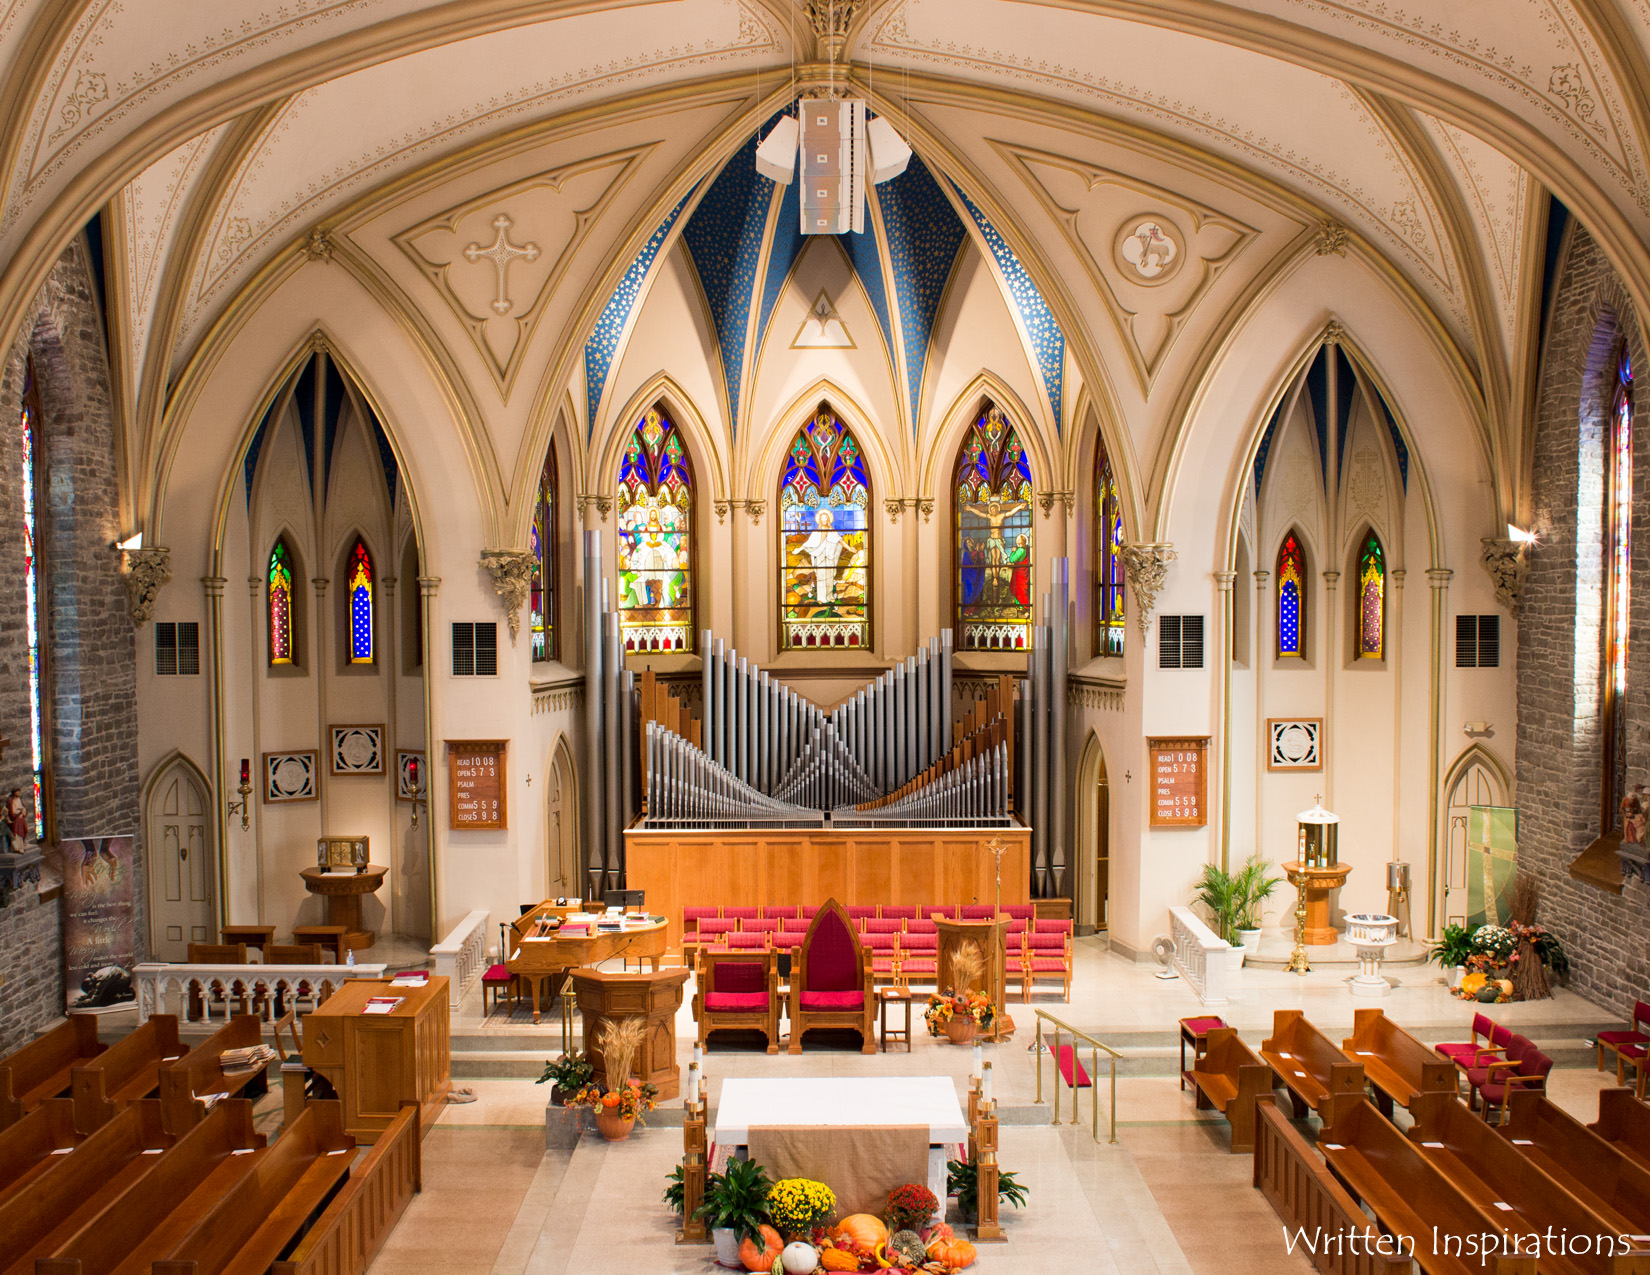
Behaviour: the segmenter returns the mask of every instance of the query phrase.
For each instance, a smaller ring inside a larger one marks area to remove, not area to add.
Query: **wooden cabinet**
[[[303,1022],[303,1063],[330,1081],[343,1103],[345,1130],[362,1142],[374,1142],[391,1124],[404,1100],[420,1103],[421,1128],[428,1129],[442,1111],[450,1085],[450,1029],[447,978],[433,975],[423,986],[394,987],[380,980],[349,980]],[[372,997],[400,996],[402,1003],[386,1015],[363,1012]]]

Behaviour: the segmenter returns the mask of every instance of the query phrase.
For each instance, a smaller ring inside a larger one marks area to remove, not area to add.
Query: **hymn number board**
[[[1148,743],[1152,781],[1150,825],[1156,827],[1201,827],[1207,824],[1206,798],[1206,761],[1209,736],[1186,738],[1149,738]]]
[[[449,764],[449,828],[453,830],[501,830],[507,828],[507,769],[506,760],[507,740],[447,740],[446,744]]]

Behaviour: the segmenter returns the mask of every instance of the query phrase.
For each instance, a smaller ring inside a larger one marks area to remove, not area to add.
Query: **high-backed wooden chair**
[[[790,1054],[801,1054],[803,1033],[813,1028],[847,1028],[861,1032],[863,1054],[876,1053],[873,1025],[875,1006],[873,991],[874,977],[870,954],[861,944],[846,910],[832,898],[816,912],[803,943],[794,950],[790,986]]]
[[[778,1053],[780,1004],[776,953],[770,950],[757,952],[704,952],[700,958],[693,1008],[701,1048],[708,1049],[707,1037],[716,1030],[758,1030],[767,1036],[767,1053]]]

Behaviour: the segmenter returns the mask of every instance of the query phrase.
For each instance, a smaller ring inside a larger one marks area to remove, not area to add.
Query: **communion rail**
[[[140,963],[133,970],[139,1025],[155,1014],[174,1013],[181,1021],[213,1023],[219,1016],[225,1023],[238,1012],[256,1013],[268,1027],[274,1026],[276,999],[324,999],[344,981],[353,978],[382,979],[386,968],[385,964],[328,965],[188,964]]]
[[[431,949],[435,975],[448,977],[450,1010],[458,1011],[463,997],[487,968],[486,951],[490,915],[486,910],[471,911],[441,942]]]
[[[1035,1013],[1037,1024],[1033,1050],[1037,1069],[1035,1102],[1041,1106],[1043,1100],[1044,1022],[1053,1028],[1053,1047],[1050,1051],[1054,1067],[1053,1087],[1054,1091],[1052,1124],[1060,1125],[1061,1055],[1061,1034],[1072,1036],[1070,1083],[1072,1090],[1072,1125],[1079,1124],[1080,1089],[1077,1084],[1079,1040],[1091,1048],[1091,1130],[1094,1140],[1098,1141],[1099,1094],[1093,1078],[1098,1072],[1098,1060],[1102,1052],[1107,1056],[1110,1070],[1109,1143],[1116,1144],[1116,1063],[1121,1053],[1039,1008]]]
[[[1172,906],[1170,910],[1172,935],[1174,947],[1173,966],[1205,1006],[1222,1005],[1228,1002],[1229,958],[1230,944],[1220,938],[1201,920],[1184,906]]]

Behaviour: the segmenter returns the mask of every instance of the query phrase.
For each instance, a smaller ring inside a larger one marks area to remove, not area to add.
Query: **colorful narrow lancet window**
[[[1626,794],[1626,701],[1628,676],[1631,540],[1633,501],[1633,371],[1628,350],[1623,349],[1618,365],[1608,440],[1605,527],[1607,565],[1604,712],[1603,728],[1602,825],[1605,830],[1619,826],[1621,800]]]
[[[959,646],[966,650],[1023,650],[1029,648],[1032,617],[1032,484],[1028,459],[1012,427],[998,408],[990,404],[967,430],[954,475],[955,527],[955,606]]]
[[[690,651],[693,637],[692,549],[693,503],[691,465],[678,428],[657,407],[646,412],[635,428],[620,464],[618,503],[619,606],[625,651]]]
[[[1306,572],[1304,552],[1296,533],[1291,531],[1285,537],[1277,558],[1277,657],[1304,657],[1306,621]]]
[[[779,500],[781,551],[781,641],[786,648],[861,647],[869,645],[869,528],[870,488],[863,454],[853,434],[823,405],[793,439],[785,464]]]
[[[1101,440],[1097,446],[1095,504],[1096,516],[1096,617],[1097,623],[1096,654],[1120,657],[1124,652],[1125,624],[1125,582],[1122,562],[1123,528],[1117,482],[1104,444]]]
[[[293,634],[293,572],[291,555],[285,541],[281,539],[277,541],[272,551],[268,566],[268,595],[269,661],[271,665],[291,665],[294,661]]]
[[[363,541],[358,537],[351,552],[349,561],[347,592],[350,626],[350,664],[371,664],[374,660],[373,570],[370,556]]]
[[[546,453],[529,533],[529,546],[533,562],[529,596],[529,611],[532,661],[548,661],[557,657],[555,617],[556,550],[555,541],[556,522],[554,505],[556,488],[555,450],[553,442]]]
[[[1375,533],[1370,530],[1360,550],[1357,575],[1358,654],[1361,659],[1384,659],[1384,592],[1386,577],[1383,548]]]
[[[26,605],[25,615],[31,719],[32,791],[33,828],[36,841],[44,840],[45,779],[43,678],[42,655],[42,612],[38,547],[36,451],[38,413],[35,407],[31,366],[24,392],[21,421],[24,580]]]

